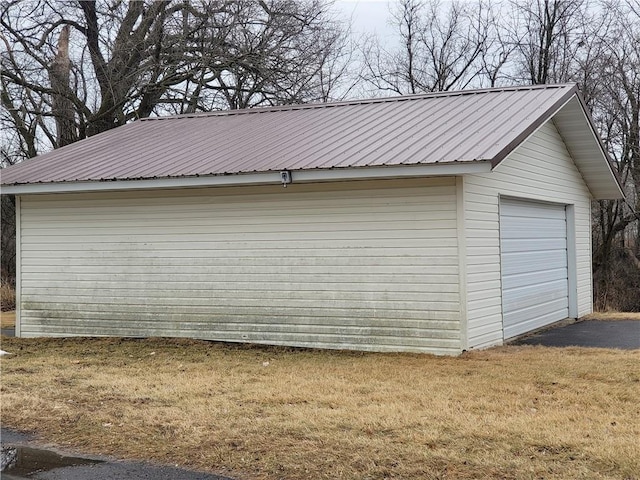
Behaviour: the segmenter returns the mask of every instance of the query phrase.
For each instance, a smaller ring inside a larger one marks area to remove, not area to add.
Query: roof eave
[[[610,200],[621,199],[625,197],[621,183],[613,166],[614,164],[599,136],[582,95],[578,91],[552,118],[576,165],[595,200]],[[583,128],[586,123],[587,128]]]
[[[595,200],[616,199],[624,198],[623,189],[613,167],[613,163],[600,138],[577,85],[572,87],[560,98],[499,152],[492,160],[493,169],[537,131],[541,127],[550,120],[554,122],[587,186]],[[569,118],[573,119],[579,123],[578,129],[571,129]],[[579,106],[579,115],[575,109]]]
[[[281,171],[223,175],[215,175],[191,177],[173,177],[146,179],[92,181],[55,182],[7,185],[2,185],[2,194],[16,195],[62,193],[72,193],[167,189],[283,184]],[[422,177],[441,176],[452,176],[491,172],[491,163],[487,160],[452,162],[431,164],[368,167],[301,170],[291,170],[292,183],[309,183]]]

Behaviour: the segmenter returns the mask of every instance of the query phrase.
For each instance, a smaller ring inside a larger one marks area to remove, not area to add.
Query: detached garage
[[[216,340],[329,348],[457,354],[466,349],[486,347],[565,318],[586,315],[592,307],[590,200],[621,198],[622,192],[575,84],[441,93],[329,104],[293,106],[143,119],[2,170],[2,194],[17,194],[18,216],[17,336],[180,336]]]

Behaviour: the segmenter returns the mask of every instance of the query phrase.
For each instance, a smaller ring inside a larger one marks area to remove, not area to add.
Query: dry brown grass
[[[0,310],[0,328],[13,328],[15,325],[15,311],[7,311],[1,312]]]
[[[11,311],[15,309],[15,291],[14,287],[9,283],[1,280],[0,285],[0,311]]]
[[[640,470],[640,352],[577,348],[509,347],[469,353],[455,359],[409,354],[374,354],[237,346],[185,340],[50,339],[38,340],[3,338],[3,348],[15,354],[2,359],[2,424],[38,433],[47,441],[88,452],[150,460],[246,478],[265,479],[337,479],[527,479],[638,479]]]
[[[606,312],[595,312],[586,316],[581,319],[585,320],[640,320],[640,312],[625,312],[610,311]]]

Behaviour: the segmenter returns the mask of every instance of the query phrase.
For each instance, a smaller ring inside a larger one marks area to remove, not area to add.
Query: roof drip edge
[[[95,192],[158,189],[215,187],[228,186],[272,185],[283,184],[282,172],[287,170],[256,173],[202,176],[192,177],[171,177],[151,179],[128,180],[89,181],[38,183],[10,185],[2,185],[2,193],[15,195],[30,194]],[[307,170],[291,170],[291,183],[308,183],[383,179],[448,176],[491,172],[490,160],[438,164],[325,169]]]

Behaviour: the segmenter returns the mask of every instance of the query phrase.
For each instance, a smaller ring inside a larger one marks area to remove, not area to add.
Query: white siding
[[[590,313],[592,308],[591,271],[590,193],[572,160],[561,137],[553,123],[549,121],[490,173],[466,176],[464,182],[467,277],[467,316],[470,347],[482,347],[501,343],[503,339],[500,266],[499,199],[501,195],[573,205],[575,221],[578,317]]]
[[[455,178],[289,186],[286,190],[279,186],[116,194],[65,194],[21,197],[21,334],[25,336],[107,335],[118,336],[184,336],[208,339],[333,348],[419,351],[448,354],[460,352],[460,319]]]

